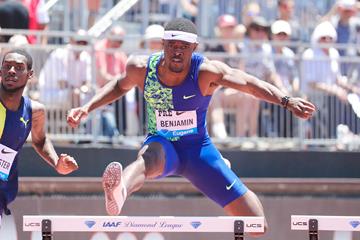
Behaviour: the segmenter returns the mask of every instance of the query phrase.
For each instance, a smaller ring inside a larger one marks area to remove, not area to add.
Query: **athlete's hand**
[[[88,115],[88,113],[84,108],[80,107],[78,108],[74,108],[69,111],[67,117],[67,122],[72,128],[76,128],[80,124],[81,120],[86,119]]]
[[[61,154],[59,158],[55,168],[58,173],[64,175],[66,175],[78,169],[78,165],[74,158],[66,154]]]
[[[308,119],[313,116],[312,115],[316,108],[315,107],[312,103],[308,101],[301,98],[290,98],[288,103],[287,105],[287,109],[293,113],[298,117],[305,119]]]

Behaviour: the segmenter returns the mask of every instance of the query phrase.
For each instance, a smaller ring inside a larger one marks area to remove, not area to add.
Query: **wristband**
[[[281,105],[286,109],[288,105],[288,103],[290,99],[290,97],[289,96],[285,96],[281,98]]]

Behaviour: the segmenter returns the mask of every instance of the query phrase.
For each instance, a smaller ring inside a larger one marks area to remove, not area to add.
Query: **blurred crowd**
[[[360,48],[360,1],[352,0],[337,0],[317,21],[313,26],[301,26],[302,20],[295,15],[297,0],[277,0],[276,5],[276,12],[271,14],[275,19],[263,15],[261,1],[245,1],[237,15],[225,12],[217,15],[211,38],[203,36],[198,50],[213,59],[221,60],[232,67],[239,68],[263,80],[270,82],[289,95],[308,98],[317,105],[318,111],[315,117],[307,122],[298,121],[288,112],[280,107],[261,102],[249,95],[228,89],[220,89],[214,94],[208,116],[208,125],[211,134],[218,138],[225,138],[230,135],[238,137],[304,137],[333,138],[337,136],[337,128],[346,126],[348,132],[356,134],[360,132],[360,124],[358,116],[360,112]],[[35,58],[35,63],[40,62],[37,68],[36,77],[29,86],[28,95],[43,102],[51,109],[67,109],[78,106],[108,82],[119,78],[124,72],[127,59],[130,53],[123,45],[132,38],[127,38],[127,27],[123,25],[113,25],[101,39],[92,39],[84,29],[77,29],[75,37],[71,37],[66,44],[46,52],[41,61]],[[124,134],[132,136],[143,134],[143,103],[138,90],[131,90],[123,100],[103,108],[99,116],[101,123],[101,133],[106,136],[115,137]],[[12,0],[0,2],[0,27],[44,31],[48,29],[50,18],[44,0]],[[190,0],[183,0],[174,5],[174,1],[158,0],[158,11],[174,17],[179,16],[188,18],[198,24],[202,1]],[[136,48],[139,53],[161,51],[162,46],[161,41],[164,29],[162,21],[150,21],[150,25],[141,32],[141,40]],[[47,37],[31,33],[26,35],[1,34],[1,42],[7,42],[15,46],[27,46],[33,44],[49,46]],[[97,21],[102,0],[90,1],[86,5],[88,9],[88,29]],[[125,132],[119,131],[119,122],[125,122]],[[73,8],[79,7],[79,1],[71,0]],[[36,56],[42,55],[34,49],[29,49]],[[63,113],[57,113],[57,117],[64,117]],[[229,125],[229,120],[235,124]],[[7,50],[2,48],[1,53]]]

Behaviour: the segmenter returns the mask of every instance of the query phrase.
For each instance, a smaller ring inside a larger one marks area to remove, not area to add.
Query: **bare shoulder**
[[[40,115],[44,115],[45,113],[45,105],[37,101],[33,100],[31,100],[32,112],[33,118],[36,117],[38,117]]]
[[[230,67],[226,64],[220,61],[216,60],[210,60],[206,58],[205,58],[203,62],[200,67],[200,71],[203,72],[210,74],[219,75],[223,75],[231,71],[231,67]]]

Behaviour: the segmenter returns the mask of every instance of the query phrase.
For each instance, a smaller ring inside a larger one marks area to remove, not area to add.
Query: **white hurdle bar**
[[[360,231],[360,216],[326,216],[304,215],[291,215],[291,230],[307,230],[309,234],[309,240],[318,240],[318,231]]]
[[[51,240],[53,232],[177,232],[234,232],[234,240],[243,240],[244,233],[259,233],[264,232],[264,217],[222,216],[213,217],[179,216],[161,216],[157,217],[151,216],[51,216],[25,215],[23,218],[23,231],[33,231],[42,232],[43,240]]]

